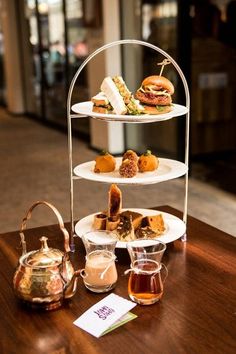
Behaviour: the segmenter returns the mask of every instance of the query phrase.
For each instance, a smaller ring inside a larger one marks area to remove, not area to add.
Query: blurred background
[[[67,96],[72,78],[83,61],[95,50],[104,44],[115,40],[131,38],[147,41],[163,49],[173,57],[182,69],[189,85],[191,100],[190,161],[191,178],[204,182],[230,194],[233,199],[236,191],[236,116],[234,111],[236,95],[236,1],[222,0],[79,0],[0,0],[0,103],[2,107],[0,115],[0,123],[3,127],[1,141],[2,157],[7,156],[13,160],[5,168],[9,173],[4,172],[5,180],[14,176],[13,166],[15,166],[13,150],[17,152],[18,142],[14,138],[14,132],[21,128],[21,138],[27,145],[31,144],[30,136],[23,136],[29,124],[35,123],[35,129],[47,129],[60,132],[62,139],[66,139],[67,129],[66,108]],[[185,120],[180,118],[157,124],[117,124],[111,128],[110,124],[85,118],[72,121],[75,142],[81,141],[91,151],[97,151],[105,148],[114,154],[120,154],[126,149],[131,148],[141,152],[147,148],[164,157],[184,160],[185,134]],[[163,59],[158,53],[146,47],[131,45],[123,45],[101,53],[95,57],[81,72],[73,90],[72,103],[89,100],[92,95],[96,94],[105,75],[122,74],[129,88],[133,91],[137,89],[145,76],[159,73],[159,68],[156,64]],[[174,83],[176,91],[173,101],[185,105],[185,97],[181,80],[173,66],[169,65],[163,73]],[[4,219],[14,207],[10,193],[12,186],[7,193],[2,181],[2,194],[5,195]],[[13,195],[21,203],[23,196],[17,197],[17,189]],[[22,164],[26,160],[28,156],[22,156]],[[27,196],[27,190],[21,193]],[[17,177],[13,183],[17,185]],[[8,136],[9,128],[12,135]]]

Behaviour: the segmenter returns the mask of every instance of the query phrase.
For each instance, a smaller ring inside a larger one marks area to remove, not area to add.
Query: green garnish
[[[145,156],[149,156],[152,155],[152,154],[151,150],[147,150],[143,155]]]
[[[106,150],[102,150],[100,153],[101,156],[104,156],[109,154],[110,153]]]
[[[157,104],[156,109],[161,112],[162,111],[165,109],[165,106],[158,106]]]
[[[164,111],[167,106],[173,106],[171,105],[162,106],[158,105],[157,104],[156,109],[161,112]]]

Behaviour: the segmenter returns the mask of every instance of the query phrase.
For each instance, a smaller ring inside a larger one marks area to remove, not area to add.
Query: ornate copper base
[[[48,311],[57,309],[62,306],[62,300],[59,300],[55,302],[49,303],[40,303],[32,302],[21,300],[22,303],[28,307],[33,309],[45,311]]]

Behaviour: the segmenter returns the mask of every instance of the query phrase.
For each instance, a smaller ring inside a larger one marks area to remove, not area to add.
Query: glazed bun
[[[142,88],[143,87],[151,85],[156,86],[156,90],[160,90],[162,89],[167,90],[170,95],[173,95],[174,91],[174,87],[173,85],[166,77],[157,75],[153,75],[148,77],[147,77],[143,80],[142,84]]]

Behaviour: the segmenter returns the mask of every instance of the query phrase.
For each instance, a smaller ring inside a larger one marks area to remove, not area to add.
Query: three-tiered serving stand
[[[174,221],[172,233],[175,232],[174,228],[180,226],[181,234],[174,239],[179,238],[183,241],[187,240],[186,233],[187,214],[188,200],[188,176],[189,154],[189,136],[190,114],[190,96],[187,82],[183,73],[179,66],[171,56],[163,50],[153,44],[138,40],[130,39],[112,42],[101,47],[88,56],[86,60],[82,63],[72,79],[69,90],[67,101],[68,140],[69,169],[70,183],[70,212],[71,234],[71,250],[74,251],[74,236],[76,236],[75,232],[81,224],[75,226],[74,215],[74,183],[77,179],[84,178],[105,183],[128,184],[150,184],[168,180],[179,177],[184,176],[185,189],[183,212],[183,220],[179,219],[174,216]],[[173,64],[181,79],[184,87],[186,103],[185,106],[174,104],[173,110],[169,113],[153,116],[142,115],[138,116],[131,116],[127,115],[119,116],[110,114],[106,115],[92,112],[92,102],[84,102],[71,106],[71,99],[75,83],[84,67],[99,53],[115,46],[125,44],[146,46],[161,54]],[[73,163],[72,134],[72,127],[71,120],[75,118],[79,118],[87,116],[96,119],[106,121],[129,123],[148,123],[167,120],[171,119],[177,116],[182,116],[184,114],[186,118],[185,131],[185,159],[184,163],[179,161],[164,159],[160,159],[160,164],[166,165],[167,169],[171,169],[171,173],[164,173],[160,176],[158,173],[150,178],[126,178],[108,177],[100,173],[98,179],[97,174],[91,172],[91,162],[85,165],[86,174],[82,165],[76,166],[74,170]],[[71,109],[75,113],[71,113]]]

